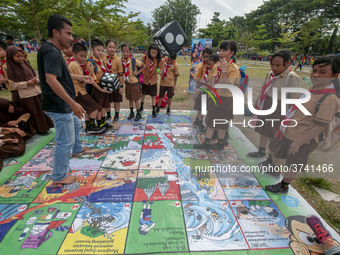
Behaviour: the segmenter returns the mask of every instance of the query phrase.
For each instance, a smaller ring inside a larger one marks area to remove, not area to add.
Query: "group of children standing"
[[[319,57],[313,64],[310,77],[312,87],[308,88],[312,98],[303,105],[312,115],[305,115],[295,104],[289,107],[286,116],[282,115],[280,106],[271,115],[259,116],[253,116],[253,119],[262,120],[263,125],[254,129],[260,136],[260,142],[258,151],[248,153],[248,157],[266,157],[266,148],[269,147],[269,156],[264,162],[260,163],[260,167],[269,165],[278,166],[285,160],[290,172],[283,174],[282,182],[264,187],[269,191],[275,193],[286,193],[290,184],[297,175],[296,167],[301,165],[303,170],[307,165],[308,157],[317,147],[320,139],[319,135],[324,133],[339,110],[340,85],[339,81],[340,65],[340,56],[334,55]],[[195,104],[194,109],[198,111],[196,119],[193,124],[198,126],[201,132],[206,131],[206,137],[203,143],[193,146],[198,149],[208,149],[223,150],[228,138],[228,124],[219,124],[214,125],[213,121],[217,119],[229,120],[233,119],[233,100],[231,92],[227,89],[215,89],[221,100],[216,104],[209,96],[207,114],[205,119],[206,129],[203,124],[203,117],[201,113],[201,91],[208,89],[213,90],[215,83],[239,85],[240,75],[234,56],[236,52],[236,43],[232,41],[225,41],[220,44],[219,51],[219,61],[210,48],[203,51],[203,62],[197,69],[195,78],[202,86],[194,94]],[[270,59],[271,70],[266,77],[254,106],[258,110],[269,110],[273,103],[273,87],[279,90],[284,87],[292,87],[297,88],[301,87],[301,79],[291,68],[291,53],[287,50],[279,50]],[[297,126],[287,128],[281,125],[281,121],[285,120],[285,125],[289,124],[289,119],[293,119],[297,122]],[[294,99],[302,98],[301,94],[289,93],[288,98]],[[264,121],[265,119],[278,120],[273,125],[271,121]],[[217,143],[211,140],[215,137],[219,138]]]
[[[150,95],[152,102],[152,116],[156,119],[162,100],[166,92],[169,99],[168,103],[167,114],[170,115],[171,100],[173,98],[179,72],[175,57],[166,57],[162,59],[160,50],[156,44],[151,44],[148,51],[140,61],[131,56],[131,47],[127,44],[121,44],[122,59],[116,55],[116,42],[108,39],[106,43],[94,38],[91,42],[91,57],[87,59],[87,49],[82,43],[74,43],[71,48],[64,50],[65,61],[71,74],[86,75],[93,77],[94,82],[87,84],[78,80],[73,80],[76,93],[76,101],[85,109],[86,131],[92,133],[102,132],[106,128],[113,127],[105,121],[111,118],[111,103],[114,104],[115,114],[112,121],[119,121],[120,104],[123,100],[123,91],[125,87],[125,98],[129,100],[130,112],[128,118],[138,121],[142,118],[141,113],[144,109],[145,96]],[[274,112],[268,116],[254,116],[255,119],[279,119],[274,126],[269,122],[263,121],[264,125],[255,129],[260,135],[259,151],[248,153],[248,157],[264,157],[267,145],[269,149],[268,159],[259,165],[265,166],[270,164],[277,165],[285,159],[288,166],[301,164],[306,167],[309,154],[316,148],[319,141],[319,134],[324,131],[340,108],[338,100],[340,92],[339,78],[340,68],[340,57],[335,55],[329,55],[319,58],[314,62],[311,77],[312,86],[309,90],[312,98],[303,106],[313,115],[305,115],[295,106],[291,106],[286,116],[282,116],[280,107]],[[197,67],[195,78],[202,87],[196,91],[194,109],[198,111],[196,119],[193,124],[198,126],[200,131],[207,133],[203,144],[194,145],[196,149],[213,149],[222,150],[228,142],[228,124],[216,124],[214,120],[221,119],[230,121],[233,117],[233,96],[229,89],[215,88],[215,84],[232,84],[239,87],[240,74],[235,57],[237,47],[234,41],[229,40],[221,42],[218,55],[209,48],[203,50],[203,63]],[[25,58],[24,51],[16,46],[7,46],[0,41],[0,83],[5,83],[12,94],[12,102],[4,99],[0,102],[2,118],[0,127],[17,127],[21,126],[28,137],[36,132],[42,134],[46,133],[53,124],[41,109],[39,81],[29,62]],[[273,88],[294,87],[301,87],[300,77],[291,70],[291,53],[287,50],[280,50],[273,55],[270,60],[271,70],[266,77],[254,106],[258,110],[266,110],[272,107],[273,100]],[[112,73],[116,74],[121,85],[117,91],[111,92],[99,86],[102,73]],[[203,117],[201,113],[201,90],[211,89],[219,96],[217,105],[210,97],[207,104],[208,113],[205,119],[206,129],[203,124]],[[267,190],[277,193],[287,193],[290,182],[296,177],[291,171],[279,184],[265,186]],[[285,128],[280,125],[281,121],[289,118],[297,120],[297,125],[293,128]],[[159,100],[157,106],[155,98],[157,94],[158,75],[160,75]],[[300,98],[300,94],[289,94],[290,98]],[[19,143],[18,139],[10,138],[12,142]],[[217,138],[217,143],[213,142],[213,138]],[[139,77],[143,73],[143,80]]]
[[[171,100],[173,96],[179,74],[178,67],[174,57],[167,57],[162,59],[160,50],[156,44],[152,43],[146,55],[140,60],[131,56],[131,47],[127,44],[122,44],[120,48],[122,55],[122,59],[116,55],[117,43],[112,40],[107,40],[105,44],[99,39],[93,39],[91,42],[91,55],[89,59],[86,59],[87,51],[86,47],[80,43],[76,43],[72,45],[72,51],[65,49],[64,53],[65,59],[71,73],[76,74],[93,76],[94,84],[88,84],[75,80],[73,81],[75,86],[76,94],[76,102],[80,104],[86,111],[86,131],[91,133],[102,132],[104,129],[113,127],[105,121],[111,118],[111,102],[114,106],[115,114],[112,121],[119,121],[120,104],[123,100],[123,90],[125,86],[125,97],[129,101],[130,113],[127,118],[138,122],[142,117],[141,113],[144,109],[144,104],[145,96],[150,95],[152,102],[152,115],[155,119],[160,109],[160,104],[166,92],[169,99],[168,103],[167,114],[170,115]],[[118,79],[121,86],[117,91],[111,92],[106,89],[101,88],[99,84],[103,73],[112,73],[118,75]],[[159,69],[161,78],[160,81],[159,104],[156,105],[158,74],[157,69]],[[138,78],[143,73],[144,81]]]

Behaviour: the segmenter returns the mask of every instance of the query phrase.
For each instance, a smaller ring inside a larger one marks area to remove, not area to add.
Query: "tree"
[[[299,33],[300,32],[294,32],[290,30],[289,29],[289,25],[281,25],[281,34],[280,32],[281,37],[278,40],[278,41],[280,44],[280,48],[285,48],[290,49],[294,44],[294,42]]]
[[[96,23],[101,25],[105,24],[107,20],[111,20],[125,12],[121,9],[125,6],[122,4],[128,0],[98,0],[94,1],[90,0],[80,0],[78,5],[72,8],[73,19],[75,20],[77,24],[80,24],[82,30],[84,27],[83,26],[85,22],[87,28],[89,44],[91,41],[91,26]],[[76,30],[77,32],[77,27]]]
[[[299,41],[297,45],[301,51],[301,54],[304,53],[308,54],[316,40],[320,38],[321,34],[320,29],[321,25],[318,19],[313,19],[308,22],[302,25],[301,30],[299,36]]]
[[[29,33],[33,31],[36,37],[41,41],[42,36],[47,36],[47,31],[46,26],[48,17],[52,14],[57,13],[62,15],[66,13],[76,1],[72,3],[71,1],[61,0],[10,0],[0,5],[1,9],[0,13],[2,17],[1,20],[1,27],[5,27],[20,33]]]
[[[157,8],[152,12],[153,20],[152,24],[156,32],[160,29],[166,24],[172,21],[177,20],[188,38],[188,43],[191,44],[192,35],[196,28],[197,22],[196,17],[200,12],[199,8],[194,4],[192,4],[191,0],[167,0],[164,4]]]

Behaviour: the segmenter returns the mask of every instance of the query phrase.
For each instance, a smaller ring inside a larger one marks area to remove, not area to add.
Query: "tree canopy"
[[[180,25],[188,38],[188,42],[191,43],[192,35],[195,30],[197,25],[197,21],[196,17],[200,12],[199,8],[189,0],[167,0],[164,4],[154,10],[152,13],[153,20],[152,25],[156,32],[168,23],[172,21],[177,20]]]
[[[336,0],[270,0],[265,2],[255,10],[242,16],[237,16],[232,18],[228,21],[219,19],[220,13],[216,12],[207,27],[203,29],[199,29],[198,34],[199,38],[208,37],[213,38],[213,46],[217,46],[222,40],[232,39],[243,44],[246,49],[251,48],[260,51],[266,50],[273,52],[280,48],[287,48],[299,53],[304,53],[317,52],[323,54],[334,53],[339,46],[339,37],[338,30],[340,7],[340,2]]]
[[[141,45],[147,43],[150,39],[148,27],[144,25],[140,19],[131,20],[140,13],[130,13],[126,14],[124,10],[124,4],[128,0],[76,0],[72,1],[60,0],[9,0],[0,4],[0,13],[2,17],[0,21],[1,32],[15,36],[17,38],[22,35],[27,39],[35,38],[39,40],[43,38],[47,38],[47,20],[50,15],[55,14],[60,14],[70,19],[73,24],[73,32],[75,37],[90,40],[96,37],[101,39],[114,38],[117,40],[123,40],[133,45]]]

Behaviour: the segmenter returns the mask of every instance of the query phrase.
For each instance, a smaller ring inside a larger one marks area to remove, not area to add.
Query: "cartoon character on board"
[[[287,218],[285,223],[290,233],[289,239],[290,239],[289,245],[295,255],[313,255],[324,254],[324,249],[323,245],[319,242],[311,228],[310,228],[306,222],[306,216],[294,215]]]
[[[141,226],[140,227],[138,230],[141,235],[145,235],[154,227],[156,223],[152,221],[151,220],[151,212],[152,214],[151,206],[153,203],[154,202],[149,202],[147,206],[147,203],[144,199],[143,201],[143,209],[141,213],[139,222]]]

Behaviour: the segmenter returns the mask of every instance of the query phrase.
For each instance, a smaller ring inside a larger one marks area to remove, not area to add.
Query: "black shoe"
[[[258,166],[261,166],[259,167],[263,166],[267,166],[272,165],[272,161],[271,158],[269,158],[264,161],[258,164]]]
[[[228,130],[225,135],[225,146],[229,146],[229,135]]]
[[[143,116],[139,113],[137,113],[136,117],[134,119],[135,122],[139,121],[142,117]]]
[[[289,188],[288,187],[286,188],[282,187],[280,183],[278,183],[274,185],[269,185],[265,186],[265,189],[273,193],[287,193]]]
[[[223,150],[225,145],[225,143],[224,139],[220,139],[219,138],[218,143],[217,143],[213,145],[212,144],[212,149],[217,150]]]
[[[135,116],[134,112],[130,112],[129,116],[126,118],[129,120],[135,117]]]
[[[112,117],[107,115],[105,118],[105,120],[110,120],[111,118]]]
[[[156,113],[159,113],[160,111],[160,107],[157,106],[156,109]]]
[[[110,129],[114,127],[113,126],[109,124],[105,121],[103,124],[104,124],[103,127],[106,128]]]
[[[155,110],[152,111],[152,116],[153,118],[157,118],[157,114]]]
[[[210,143],[211,139],[205,138],[205,139],[204,143],[200,144],[194,144],[194,149],[212,149],[213,147],[212,143],[211,145]]]
[[[139,112],[143,112],[144,109],[142,104],[139,110],[141,111]]]
[[[263,157],[267,154],[264,152],[257,151],[255,152],[251,152],[247,154],[248,157],[252,157],[255,158],[259,157]]]
[[[85,131],[87,132],[85,133],[100,133],[104,131],[106,129],[103,127],[98,127],[94,125],[89,125],[91,126],[86,127]]]
[[[193,123],[194,126],[199,126],[200,121],[199,120],[197,117]]]
[[[199,132],[204,133],[205,133],[206,129],[204,125],[201,123],[201,125],[198,125]]]
[[[213,149],[213,145],[208,143],[209,144],[204,143],[202,144],[194,144],[193,147],[195,149],[204,149],[208,150]]]
[[[168,107],[166,114],[168,116],[170,116],[170,109]]]
[[[119,116],[115,115],[117,116],[114,116],[113,122],[115,122],[119,121]]]

